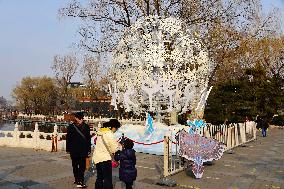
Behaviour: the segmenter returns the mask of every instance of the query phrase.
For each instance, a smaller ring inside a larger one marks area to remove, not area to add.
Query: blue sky
[[[51,67],[54,54],[65,54],[72,51],[71,45],[79,39],[76,33],[79,24],[70,19],[59,20],[57,13],[59,8],[64,6],[70,0],[0,0],[0,96],[10,99],[11,91],[22,78],[26,76],[43,76],[41,75],[53,76]],[[268,11],[272,7],[279,7],[282,11],[284,17],[284,0],[262,0],[264,9]]]
[[[10,99],[11,91],[21,79],[22,77],[29,76],[40,76],[45,75],[52,76],[53,74],[51,68],[54,54],[64,54],[73,51],[71,47],[73,42],[76,42],[76,33],[78,26],[75,22],[70,19],[59,20],[57,15],[58,9],[66,4],[69,0],[0,0],[0,95]]]

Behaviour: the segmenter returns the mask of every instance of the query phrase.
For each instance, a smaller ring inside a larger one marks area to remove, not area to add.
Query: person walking
[[[86,159],[89,155],[91,152],[91,142],[90,129],[88,125],[83,121],[84,116],[83,112],[76,112],[78,113],[74,113],[74,122],[69,125],[67,129],[66,144],[66,149],[67,153],[70,153],[70,156],[72,161],[73,173],[75,179],[73,183],[77,185],[77,188],[85,188],[86,186],[84,183],[84,174],[86,166]]]
[[[112,180],[112,163],[113,157],[115,152],[118,151],[118,143],[114,137],[114,133],[119,129],[121,125],[117,119],[112,119],[108,122],[103,123],[103,127],[97,132],[97,137],[96,146],[94,151],[92,160],[96,166],[97,172],[97,178],[95,184],[95,189],[113,189]]]
[[[267,135],[267,130],[269,127],[269,125],[267,117],[264,117],[262,121],[261,127],[262,131],[263,138],[264,137],[268,136]]]
[[[115,155],[115,160],[120,162],[119,175],[119,179],[125,183],[126,187],[126,189],[132,189],[133,183],[136,179],[137,175],[137,170],[135,166],[136,165],[136,161],[135,150],[133,149],[134,143],[129,139],[125,139],[123,143],[123,149],[122,151],[118,151]]]
[[[262,136],[265,137],[267,136],[267,130],[269,126],[267,118],[263,116],[259,117],[261,116],[258,116],[256,121],[257,125],[257,129],[261,129],[262,133]]]

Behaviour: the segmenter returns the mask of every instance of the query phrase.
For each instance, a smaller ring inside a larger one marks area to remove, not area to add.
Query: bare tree
[[[76,17],[88,22],[88,24],[82,26],[78,33],[82,36],[80,43],[79,41],[79,46],[91,52],[110,52],[114,50],[124,31],[124,29],[129,27],[140,18],[144,16],[153,15],[157,14],[163,16],[172,15],[176,13],[176,5],[182,0],[166,0],[162,1],[156,0],[153,1],[149,0],[97,0],[95,1],[89,0],[87,5],[83,6],[78,0],[72,0],[67,6],[59,10],[59,15],[62,17],[67,16],[72,17]]]
[[[100,86],[99,87],[99,82],[102,76],[101,66],[99,58],[95,58],[89,55],[86,55],[84,59],[84,63],[81,69],[81,73],[83,77],[87,87],[88,91],[88,96],[92,97],[90,98],[95,98],[96,94],[99,90]]]
[[[280,19],[279,16],[280,15],[277,9],[275,9],[270,12],[266,16],[262,15],[260,11],[254,15],[255,17],[251,22],[251,26],[250,26],[240,34],[240,38],[237,42],[238,45],[230,52],[230,62],[235,64],[243,69],[243,72],[247,68],[252,68],[257,66],[261,66],[266,70],[268,74],[276,75],[281,72],[282,67],[281,65],[283,54],[283,37],[281,33],[281,25],[279,22]]]
[[[276,18],[277,11],[273,11],[264,17],[260,0],[185,0],[167,0],[163,1],[155,0],[110,0],[89,0],[86,5],[81,4],[79,0],[73,0],[65,7],[60,9],[59,13],[61,17],[74,17],[84,20],[85,25],[80,28],[79,32],[81,39],[78,46],[90,52],[97,53],[104,53],[109,54],[105,57],[110,57],[117,44],[121,39],[126,28],[128,28],[140,18],[149,15],[159,15],[163,17],[173,16],[184,20],[193,35],[198,36],[209,53],[210,58],[216,62],[216,66],[209,83],[219,79],[215,76],[220,75],[226,70],[230,70],[233,76],[236,74],[231,70],[240,70],[244,63],[244,58],[247,53],[243,48],[252,41],[259,40],[265,37],[274,35],[280,31],[279,26],[279,19]],[[254,64],[249,61],[244,64]]]
[[[0,96],[0,111],[2,109],[3,110],[7,110],[11,107],[11,103],[6,99],[2,96],[1,98]]]
[[[54,63],[53,61],[52,69],[59,84],[61,88],[62,102],[62,104],[65,104],[65,108],[69,108],[69,105],[68,100],[70,96],[68,92],[68,85],[71,81],[72,78],[76,72],[79,65],[77,60],[76,57],[69,55],[64,56],[62,57],[58,55],[57,55],[55,56],[54,57]]]

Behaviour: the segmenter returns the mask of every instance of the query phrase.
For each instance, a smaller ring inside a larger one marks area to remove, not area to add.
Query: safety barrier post
[[[168,171],[169,165],[169,138],[170,137],[166,136],[164,138],[164,177],[167,177],[169,174],[169,169]]]

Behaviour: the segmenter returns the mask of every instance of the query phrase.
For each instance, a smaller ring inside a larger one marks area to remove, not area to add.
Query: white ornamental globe
[[[157,16],[149,16],[140,19],[133,25],[125,31],[113,55],[110,69],[116,93],[113,100],[122,104],[127,111],[132,111],[138,114],[150,111],[157,112],[169,112],[175,109],[180,112],[195,108],[200,100],[202,90],[207,87],[208,81],[212,71],[213,64],[208,57],[208,53],[202,45],[198,38],[190,34],[182,21],[173,17],[165,18],[161,18]]]

